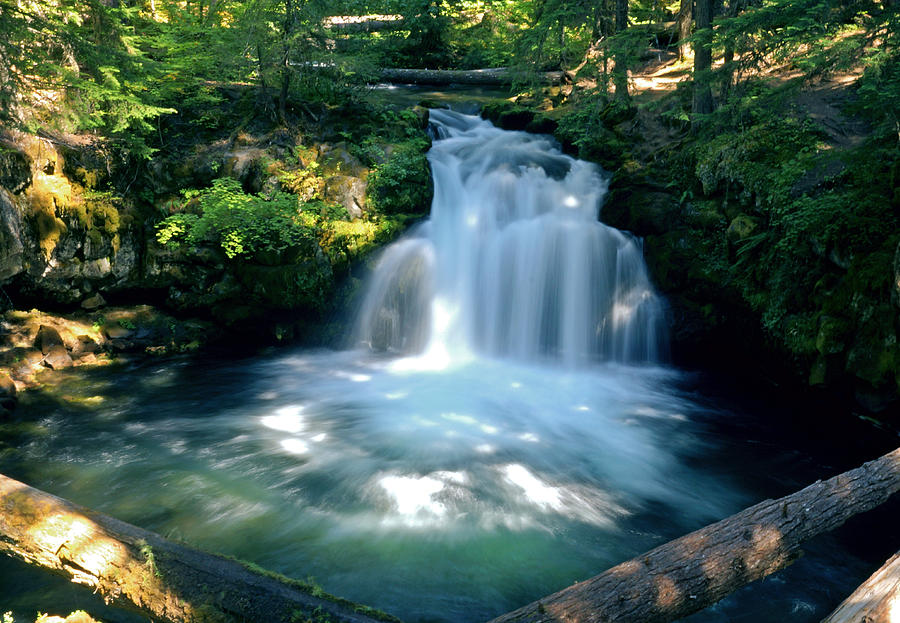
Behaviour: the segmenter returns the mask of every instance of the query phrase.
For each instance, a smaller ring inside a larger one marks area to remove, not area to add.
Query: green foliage
[[[157,241],[162,244],[185,242],[191,244],[208,243],[218,245],[228,258],[245,257],[261,253],[281,253],[306,247],[315,239],[313,230],[305,222],[296,197],[285,193],[276,193],[270,198],[245,194],[238,181],[230,178],[221,178],[214,181],[212,187],[197,191],[186,191],[185,196],[200,213],[196,214],[176,214],[165,219],[157,227]]]
[[[414,139],[396,145],[387,161],[374,169],[368,179],[369,200],[377,211],[384,214],[394,214],[425,213],[429,209],[433,192],[430,170],[425,154],[429,144],[423,139]]]

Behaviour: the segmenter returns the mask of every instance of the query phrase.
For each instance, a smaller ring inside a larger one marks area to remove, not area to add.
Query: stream
[[[852,416],[736,384],[728,376],[676,369],[666,364],[665,303],[655,294],[641,259],[640,241],[597,221],[607,179],[595,166],[564,156],[549,138],[502,131],[475,117],[437,110],[432,117],[436,139],[430,158],[436,180],[431,218],[381,253],[345,351],[282,350],[250,358],[178,358],[57,374],[53,389],[22,400],[16,448],[0,455],[0,472],[39,488],[205,550],[235,556],[289,576],[315,579],[326,591],[385,610],[408,622],[474,623],[501,614],[760,501],[786,494],[893,449],[897,439]],[[804,559],[687,620],[701,622],[818,621],[900,546],[896,501],[810,543]],[[36,610],[85,608],[108,622],[144,620],[100,607],[87,592],[7,559],[0,559],[0,612],[11,610],[19,621],[31,620]]]

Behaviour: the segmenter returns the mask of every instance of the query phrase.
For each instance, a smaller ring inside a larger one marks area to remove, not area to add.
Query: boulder
[[[77,335],[77,341],[73,349],[73,353],[79,354],[88,353],[96,353],[102,350],[101,346],[92,338],[87,335]]]
[[[106,301],[99,293],[87,298],[81,302],[81,307],[86,310],[91,311],[95,310],[106,305]],[[82,337],[88,337],[86,336],[79,336]]]
[[[103,331],[107,338],[114,340],[124,339],[132,335],[133,331],[130,329],[120,325],[115,324],[104,327]]]
[[[333,175],[326,180],[325,193],[326,200],[341,204],[352,218],[361,218],[366,201],[367,182],[361,178],[345,175]]]
[[[54,327],[47,325],[40,325],[34,345],[34,346],[41,351],[44,355],[48,355],[51,349],[57,346],[64,346],[64,343],[59,333]]]
[[[73,366],[73,360],[63,345],[57,345],[50,348],[49,352],[45,356],[43,360],[43,364],[51,369],[56,370],[67,368]]]

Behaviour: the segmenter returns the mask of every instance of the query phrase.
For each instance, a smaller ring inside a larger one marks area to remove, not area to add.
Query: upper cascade
[[[573,366],[602,359],[623,362],[658,361],[666,343],[663,307],[647,276],[638,239],[598,222],[600,207],[609,183],[597,165],[564,155],[550,136],[500,130],[481,118],[445,110],[432,110],[430,120],[436,139],[428,155],[435,189],[430,219],[385,250],[370,281],[355,333],[358,340],[374,349],[427,356],[443,363],[478,355],[529,360],[557,360]]]

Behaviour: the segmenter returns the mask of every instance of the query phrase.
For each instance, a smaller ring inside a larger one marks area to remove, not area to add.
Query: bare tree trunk
[[[615,88],[616,98],[627,102],[629,97],[628,89],[627,62],[627,55],[620,50],[615,53],[614,60],[615,66],[613,72],[613,81]],[[615,9],[615,24],[616,32],[623,32],[628,26],[628,0],[616,0]]]
[[[716,602],[747,583],[760,579],[790,564],[799,554],[801,544],[814,536],[837,528],[852,516],[880,505],[900,489],[900,452],[900,447],[885,456],[823,482],[819,481],[792,495],[762,502],[730,517],[665,544],[596,576],[495,619],[492,623],[664,623],[685,617]]]
[[[155,534],[40,491],[0,474],[0,552],[67,577],[74,582],[88,586],[106,600],[167,623],[195,623],[199,621],[215,621],[221,623],[242,623],[248,621],[287,623],[303,620],[324,620],[348,623],[376,623],[365,612],[379,613],[327,595],[307,585],[249,568],[241,563],[170,542]]]
[[[712,62],[712,56],[710,46],[712,35],[711,23],[712,19],[712,0],[696,0],[695,11],[696,41],[694,45],[694,93],[692,110],[695,115],[708,114],[714,110],[714,102],[710,85],[710,73]],[[697,119],[694,123],[696,128]]]
[[[721,96],[722,102],[726,100],[732,87],[734,68],[733,66],[735,54],[734,41],[730,37],[726,39],[724,48],[722,74],[722,87]],[[729,0],[726,17],[733,18],[737,16],[740,11],[744,9],[744,0]]]
[[[294,7],[293,0],[285,0],[285,16],[282,35],[283,39],[282,44],[282,50],[281,87],[279,99],[279,107],[278,111],[280,123],[286,124],[286,111],[292,73],[290,62],[290,55],[294,25]]]
[[[677,16],[678,47],[680,60],[687,60],[691,55],[691,48],[688,40],[691,34],[691,25],[693,18],[693,0],[680,0],[680,9]]]
[[[894,623],[900,615],[900,551],[892,557],[831,613],[822,623]]]

